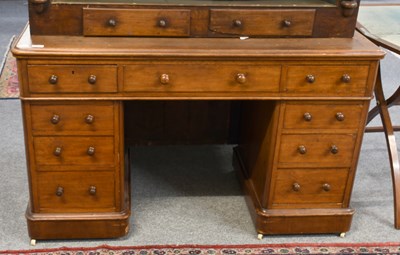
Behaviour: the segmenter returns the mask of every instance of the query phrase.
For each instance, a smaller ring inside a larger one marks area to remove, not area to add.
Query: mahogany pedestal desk
[[[389,97],[386,99],[383,92],[381,72],[379,68],[375,88],[375,94],[377,105],[369,112],[368,117],[367,124],[375,118],[379,113],[383,125],[380,127],[367,127],[365,132],[379,132],[384,131],[388,149],[390,165],[392,174],[394,199],[394,225],[396,229],[400,229],[400,167],[396,141],[394,131],[399,131],[400,127],[393,127],[391,119],[388,110],[392,106],[400,104],[400,87]],[[385,5],[368,5],[360,7],[360,15],[358,20],[357,29],[377,45],[400,55],[400,4],[387,4]]]
[[[353,38],[262,38],[242,40],[234,38],[132,38],[65,36],[31,36],[27,27],[12,50],[18,61],[30,190],[30,201],[26,215],[31,239],[84,238],[111,238],[125,235],[129,229],[130,201],[128,136],[132,133],[128,123],[136,116],[130,112],[136,104],[158,102],[183,102],[190,103],[203,102],[209,106],[208,115],[220,112],[218,105],[225,107],[228,119],[226,126],[235,138],[234,165],[238,168],[256,229],[260,235],[267,234],[344,233],[349,231],[354,210],[349,205],[360,149],[379,61],[384,56],[382,51],[357,32]],[[213,132],[219,118],[205,118]],[[140,106],[135,115],[150,110]],[[219,142],[233,142],[222,138]]]

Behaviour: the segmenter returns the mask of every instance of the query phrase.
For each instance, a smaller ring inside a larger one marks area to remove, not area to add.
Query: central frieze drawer
[[[152,64],[130,65],[124,67],[124,91],[129,92],[223,92],[227,93],[234,92],[278,92],[279,90],[281,67],[277,66],[246,64],[235,65],[220,63],[212,63],[208,64],[196,63],[184,63],[180,64],[168,63],[154,63]]]
[[[367,89],[367,80],[369,72],[369,66],[364,65],[354,66],[349,65],[331,66],[306,65],[304,66],[289,66],[287,70],[287,74],[285,90],[286,93],[292,93],[309,95],[350,96],[365,96]]]
[[[211,31],[223,34],[233,34],[253,36],[311,36],[313,31],[315,10],[311,9],[307,10],[284,10],[280,9],[272,10],[230,10],[214,9],[210,11],[210,22],[209,27]]]
[[[38,189],[37,193],[39,204],[39,208],[40,212],[94,212],[111,211],[115,210],[115,177],[113,171],[103,171],[101,172],[43,172],[38,174]]]
[[[356,134],[285,134],[281,136],[281,143],[279,155],[279,163],[281,167],[288,165],[296,165],[296,167],[305,166],[327,166],[338,167],[336,166],[351,167],[356,139]]]
[[[117,67],[114,65],[28,65],[28,73],[29,91],[32,93],[104,93],[117,92]]]
[[[125,9],[107,9],[85,8],[83,10],[83,34],[87,36],[174,36],[185,37],[190,35],[190,10],[182,9],[137,9],[133,10]]]
[[[30,104],[30,112],[31,116],[35,116],[31,119],[32,125],[32,129],[33,135],[84,135],[114,135],[114,104],[111,102],[98,102],[94,104],[83,102],[79,104],[71,104],[65,103],[61,104],[51,103],[45,104],[47,103]]]
[[[340,207],[343,201],[345,189],[347,184],[348,171],[347,167],[342,169],[281,169],[276,172],[276,179],[274,192],[272,201],[274,208],[282,208],[286,207],[297,208],[310,208],[310,204],[315,204],[314,208],[329,207]],[[321,203],[327,203],[324,205]]]
[[[51,166],[57,166],[60,170],[67,167],[71,168],[78,167],[86,169],[90,168],[96,170],[96,168],[112,168],[115,166],[114,147],[114,137],[103,137],[99,136],[95,137],[70,137],[59,136],[55,137],[33,137],[33,143],[36,163],[40,171],[42,169],[44,170]]]

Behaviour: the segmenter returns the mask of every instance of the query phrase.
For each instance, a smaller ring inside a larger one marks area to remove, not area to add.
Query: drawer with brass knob
[[[279,92],[281,69],[281,65],[258,65],[253,63],[243,64],[218,63],[218,68],[215,63],[189,62],[179,64],[162,62],[160,63],[148,64],[128,65],[124,67],[124,85],[123,90],[126,92],[223,92],[227,93],[238,92]]]
[[[110,136],[114,135],[114,120],[116,113],[116,108],[114,102],[103,102],[89,103],[85,102],[79,103],[71,103],[67,102],[57,103],[39,103],[32,103],[29,108],[30,114],[35,117],[31,118],[32,131],[33,135],[110,135]]]
[[[291,10],[289,9],[262,10],[250,9],[246,10],[224,9],[210,9],[210,18],[209,29],[215,33],[220,34],[255,36],[311,36],[313,32],[315,11],[314,9]]]
[[[107,169],[115,167],[115,158],[114,137],[108,136],[86,136],[82,137],[76,136],[55,136],[49,137],[43,136],[33,137],[33,145],[35,149],[34,154],[38,170],[48,171],[49,169],[64,170],[69,169],[82,170],[98,170]]]
[[[278,169],[275,173],[275,181],[272,202],[272,208],[300,208],[305,205],[308,208],[340,207],[343,201],[348,175],[348,168],[319,169]],[[314,204],[314,206],[310,206],[310,204]]]
[[[281,141],[279,153],[279,167],[313,167],[317,166],[334,167],[340,166],[345,167],[350,167],[352,162],[357,135],[353,134],[285,134],[281,136]]]
[[[59,172],[53,171],[51,172],[40,172],[38,175],[38,190],[37,194],[38,206],[40,212],[83,212],[87,211],[94,212],[111,211],[115,209],[115,177],[113,171],[108,171],[88,172],[82,171],[68,172]]]
[[[338,103],[332,102],[305,102],[289,102],[285,104],[283,128],[288,129],[348,129],[357,130],[359,127],[364,107],[364,103],[342,102]]]
[[[299,95],[307,95],[311,93],[317,93],[321,96],[367,96],[367,82],[369,66],[367,65],[360,65],[356,66],[350,65],[342,65],[338,66],[328,65],[304,65],[302,66],[288,66],[287,69],[285,91],[287,93],[295,93]]]
[[[117,65],[27,65],[28,75],[28,84],[30,93],[112,93],[117,92]]]
[[[83,8],[83,34],[86,36],[165,36],[186,37],[190,35],[190,10],[184,9],[119,9]]]

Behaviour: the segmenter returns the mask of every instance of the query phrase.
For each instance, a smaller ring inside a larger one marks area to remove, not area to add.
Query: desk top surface
[[[115,58],[140,57],[205,57],[209,58],[216,57],[253,57],[262,57],[291,58],[296,57],[309,58],[328,57],[377,59],[382,58],[384,54],[381,50],[359,33],[355,34],[354,38],[250,38],[246,39],[236,38],[175,38],[107,37],[61,36],[31,36],[29,32],[29,26],[27,26],[14,47],[13,52],[17,58],[32,57],[61,57],[111,57]]]

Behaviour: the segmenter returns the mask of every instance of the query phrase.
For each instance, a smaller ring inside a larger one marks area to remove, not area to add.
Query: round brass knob
[[[115,19],[109,19],[107,22],[108,26],[113,27],[114,27],[118,24],[117,23]]]
[[[96,187],[94,186],[90,186],[89,189],[89,194],[92,195],[96,195]]]
[[[307,150],[305,146],[304,145],[300,145],[298,148],[298,152],[301,154],[306,154]]]
[[[301,187],[299,183],[293,183],[292,187],[293,191],[297,191],[296,192],[300,191]]]
[[[307,113],[304,113],[303,117],[305,121],[311,121],[312,119],[312,115],[310,113],[306,112]]]
[[[168,23],[167,25],[167,20],[163,19],[160,19],[158,22],[158,26],[163,28],[167,27]]]
[[[337,114],[336,112],[336,119],[339,121],[343,121],[345,118],[344,114],[342,112],[338,112]]]
[[[349,83],[351,80],[351,78],[349,74],[343,74],[342,79],[341,77],[342,82],[347,83]]]
[[[332,145],[330,151],[332,154],[336,154],[340,151],[338,151],[338,147],[336,145]]]
[[[237,19],[233,20],[233,26],[239,28],[241,28],[243,25],[242,21]]]
[[[55,194],[60,197],[61,196],[62,196],[64,192],[64,188],[60,186],[58,186],[56,190],[56,193]]]
[[[85,117],[85,122],[88,124],[92,124],[94,121],[94,116],[89,114]]]
[[[89,148],[88,146],[87,153],[89,156],[93,156],[95,153],[95,148],[92,146],[90,146]]]
[[[283,26],[286,27],[290,27],[292,24],[293,23],[289,20],[285,19],[283,22]]]
[[[97,80],[97,79],[96,75],[90,75],[88,78],[88,83],[93,84],[95,84]]]
[[[62,148],[60,147],[56,147],[53,152],[54,155],[56,156],[60,156],[62,151]]]
[[[330,184],[326,183],[322,185],[323,190],[326,191],[330,191],[331,189],[331,188]]]
[[[242,84],[246,83],[247,79],[245,74],[243,73],[238,73],[236,76],[236,81],[241,84]]]
[[[53,75],[50,76],[48,81],[49,83],[55,85],[53,84],[57,84],[58,80],[58,76],[53,74]]]
[[[306,76],[306,81],[309,83],[314,83],[316,79],[314,75],[310,74]]]
[[[164,84],[165,85],[169,83],[170,82],[170,78],[168,74],[163,74],[160,76],[160,80],[161,84]]]
[[[54,124],[58,124],[60,120],[60,116],[56,114],[54,114],[50,120],[51,123]]]

